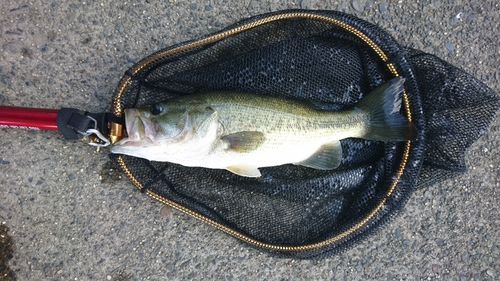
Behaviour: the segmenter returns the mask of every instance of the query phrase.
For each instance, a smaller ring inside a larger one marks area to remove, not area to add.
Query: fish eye
[[[159,115],[162,111],[162,107],[158,104],[153,104],[150,109],[151,114],[155,115]]]

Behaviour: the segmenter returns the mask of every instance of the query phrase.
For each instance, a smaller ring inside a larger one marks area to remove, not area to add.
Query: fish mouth
[[[156,121],[146,117],[142,115],[140,111],[136,109],[124,109],[125,119],[125,124],[128,137],[124,138],[115,144],[119,146],[121,145],[134,146],[153,144],[154,142],[158,127]]]

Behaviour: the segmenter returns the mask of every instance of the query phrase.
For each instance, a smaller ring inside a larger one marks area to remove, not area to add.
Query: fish
[[[111,146],[111,153],[144,158],[151,161],[171,162],[189,167],[201,167],[215,169],[225,169],[235,174],[246,177],[261,177],[259,168],[291,164],[322,170],[332,170],[338,168],[342,160],[342,149],[340,140],[347,138],[359,138],[378,141],[393,142],[416,140],[418,133],[413,123],[407,120],[401,112],[404,77],[395,77],[367,94],[357,103],[344,109],[334,111],[326,109],[313,102],[260,94],[219,91],[185,95],[145,107],[124,109],[127,136]]]

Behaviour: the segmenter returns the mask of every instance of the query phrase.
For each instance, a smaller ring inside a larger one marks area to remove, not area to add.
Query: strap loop
[[[63,108],[58,111],[56,119],[58,129],[67,140],[74,140],[78,139],[82,136],[88,137],[88,141],[89,145],[98,146],[109,146],[111,142],[105,136],[109,135],[108,123],[113,122],[121,124],[124,124],[124,118],[115,116],[115,115],[108,113],[91,113],[72,108]]]

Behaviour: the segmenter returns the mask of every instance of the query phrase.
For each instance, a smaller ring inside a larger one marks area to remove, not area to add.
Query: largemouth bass
[[[139,157],[154,161],[165,161],[183,165],[219,169],[226,169],[241,176],[260,177],[259,167],[277,166],[291,163],[321,170],[330,170],[338,167],[342,159],[342,149],[339,140],[346,138],[361,138],[382,141],[401,141],[412,140],[418,135],[414,125],[406,120],[400,111],[404,79],[398,77],[375,89],[353,106],[345,110],[335,111],[324,110],[313,104],[302,101],[245,93],[215,92],[182,96],[145,108],[125,109],[126,128],[128,136],[112,146],[111,152]]]

